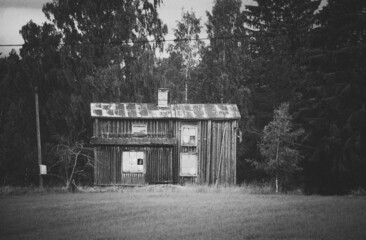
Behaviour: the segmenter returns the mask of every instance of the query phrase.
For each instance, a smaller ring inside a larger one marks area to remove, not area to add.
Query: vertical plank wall
[[[198,126],[198,142],[197,147],[189,147],[181,146],[180,132],[177,133],[178,139],[178,170],[179,172],[180,152],[198,152],[198,177],[179,177],[179,183],[189,183],[214,184],[217,179],[220,184],[236,184],[236,135],[237,121],[208,121],[190,122],[177,122],[177,128],[179,130],[182,124],[190,124]]]
[[[133,137],[132,132],[132,124],[147,124],[147,138],[170,138],[174,137],[175,133],[175,120],[169,119],[165,120],[161,119],[141,120],[129,119],[101,119],[94,119],[93,124],[93,137],[106,138],[126,138]]]
[[[143,185],[149,183],[173,183],[172,160],[173,147],[155,147],[133,146],[98,146],[96,149],[96,155],[94,185]],[[145,152],[145,173],[122,173],[122,151],[141,151]]]
[[[93,123],[94,137],[107,138],[122,138],[131,137],[132,124],[147,124],[148,138],[177,138],[178,142],[176,146],[96,146],[96,163],[94,180],[96,185],[108,184],[141,184],[169,182],[174,183],[182,183],[186,181],[203,184],[214,184],[217,179],[222,184],[236,184],[236,135],[237,121],[214,121],[210,120],[198,121],[182,121],[174,119],[132,120],[134,119],[94,119]],[[123,151],[144,151],[146,158],[146,174],[139,173],[133,174],[121,174],[121,160]],[[198,156],[198,176],[193,178],[183,178],[179,176],[180,166],[180,152],[197,152]],[[181,124],[193,124],[198,126],[198,132],[197,147],[185,147],[181,146]]]
[[[209,162],[210,160],[210,170],[209,175],[208,179],[210,184],[215,183],[217,179],[220,184],[236,184],[236,135],[237,121],[213,121],[211,128],[211,147]]]

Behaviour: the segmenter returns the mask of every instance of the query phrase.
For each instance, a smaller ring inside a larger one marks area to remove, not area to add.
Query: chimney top
[[[166,88],[159,88],[158,91],[158,107],[168,107],[168,96],[169,90]]]

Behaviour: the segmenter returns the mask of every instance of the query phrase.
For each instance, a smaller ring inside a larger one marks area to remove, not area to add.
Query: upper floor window
[[[182,125],[181,134],[181,145],[184,146],[197,146],[197,126],[193,125]]]
[[[145,124],[132,124],[132,135],[135,136],[139,137],[140,135],[140,137],[147,136],[147,125]]]

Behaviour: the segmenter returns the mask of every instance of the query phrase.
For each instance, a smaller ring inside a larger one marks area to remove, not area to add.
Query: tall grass
[[[20,187],[18,186],[0,186],[0,195],[13,195],[32,194],[51,193],[66,193],[67,191],[67,189],[60,187],[48,187],[41,189],[39,187],[35,186]]]
[[[205,193],[232,193],[255,194],[270,194],[274,193],[273,187],[269,184],[262,183],[260,184],[256,183],[254,184],[243,184],[239,186],[221,186],[215,187],[215,185],[204,185],[190,184],[182,186],[183,185],[148,185],[140,187],[109,186],[101,187],[97,186],[93,187],[83,187],[81,186],[76,189],[76,192],[85,193],[97,193],[120,192],[132,193],[134,192],[138,193],[149,192],[168,192]],[[1,186],[0,189],[0,195],[13,195],[49,193],[68,193],[69,191],[66,187],[46,187],[42,189],[35,186],[25,187]]]

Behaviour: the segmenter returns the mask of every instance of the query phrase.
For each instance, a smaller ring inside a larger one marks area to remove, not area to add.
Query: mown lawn
[[[239,190],[212,190],[181,188],[163,188],[158,191],[144,188],[136,190],[127,190],[123,192],[88,193],[57,193],[10,195],[0,195],[0,239],[366,239],[366,197],[336,196],[266,195],[256,195],[244,193]]]

